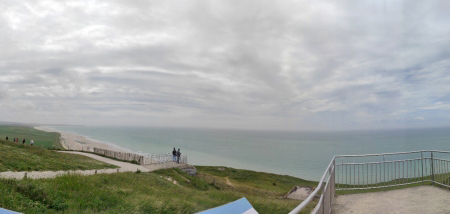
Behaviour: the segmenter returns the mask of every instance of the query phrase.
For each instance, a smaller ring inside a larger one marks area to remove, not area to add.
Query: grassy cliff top
[[[90,176],[66,175],[52,179],[29,180],[12,180],[0,179],[0,207],[26,213],[194,213],[216,207],[246,197],[256,210],[260,213],[287,213],[298,205],[301,201],[283,198],[283,195],[290,191],[291,185],[303,185],[311,183],[297,178],[279,175],[227,168],[228,172],[221,175],[210,172],[220,167],[198,167],[198,176],[191,176],[178,169],[166,169],[148,173],[134,173],[100,174]],[[235,179],[251,175],[252,181]],[[285,181],[291,184],[283,185],[277,182],[275,187],[272,181],[281,182]],[[316,203],[311,203],[309,211]]]
[[[47,171],[70,170],[83,170],[94,169],[117,168],[117,166],[101,162],[85,156],[79,155],[61,153],[36,146],[24,145],[20,142],[16,143],[10,141],[0,140],[0,172],[9,171]]]
[[[277,193],[284,194],[291,190],[295,186],[317,186],[318,182],[305,180],[291,176],[287,175],[280,175],[271,173],[261,172],[257,172],[249,170],[240,169],[236,169],[228,167],[206,166],[196,166],[196,168],[199,172],[201,177],[204,173],[208,177],[209,175],[220,178],[227,178],[229,181],[238,185],[246,186],[252,188],[260,188],[272,191]]]
[[[0,139],[5,141],[8,136],[9,141],[13,141],[13,138],[19,138],[19,143],[22,143],[22,139],[26,139],[26,144],[30,144],[30,140],[34,140],[34,146],[37,146],[47,148],[52,148],[63,149],[60,143],[60,134],[56,132],[47,132],[35,129],[31,127],[21,126],[4,126],[0,125]]]

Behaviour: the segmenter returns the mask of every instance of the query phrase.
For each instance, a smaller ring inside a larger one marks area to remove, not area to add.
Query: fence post
[[[432,186],[434,183],[434,162],[433,155],[433,151],[431,151],[431,174]]]

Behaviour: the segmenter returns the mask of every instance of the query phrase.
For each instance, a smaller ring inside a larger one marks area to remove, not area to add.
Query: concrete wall
[[[120,160],[131,161],[135,161],[141,165],[145,164],[144,163],[144,157],[145,156],[132,153],[128,153],[120,152],[109,150],[97,148],[93,147],[94,153],[102,155],[109,157],[115,158]]]

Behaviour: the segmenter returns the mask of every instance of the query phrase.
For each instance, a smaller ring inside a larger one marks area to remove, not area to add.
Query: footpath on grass
[[[100,156],[94,154],[81,152],[71,151],[59,151],[63,153],[77,154],[87,156],[92,158],[106,163],[115,165],[121,168],[111,169],[87,170],[80,170],[58,171],[27,171],[15,172],[9,171],[0,173],[0,178],[17,179],[29,178],[33,179],[46,178],[53,178],[61,175],[70,174],[92,175],[97,174],[109,174],[121,172],[134,172],[138,171],[143,172],[147,172],[154,171],[159,169],[168,168],[174,168],[184,166],[187,164],[178,164],[174,162],[169,162],[156,164],[142,165],[138,165],[126,162],[119,161]]]

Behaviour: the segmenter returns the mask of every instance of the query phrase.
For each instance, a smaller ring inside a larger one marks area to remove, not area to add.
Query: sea
[[[170,154],[173,148],[180,149],[181,153],[188,156],[188,163],[194,165],[222,166],[288,175],[308,180],[318,181],[334,155],[370,154],[400,152],[423,150],[441,150],[450,151],[450,128],[409,129],[397,130],[331,131],[304,132],[300,131],[258,131],[176,128],[136,127],[81,126],[80,126],[47,126],[53,129],[85,136],[90,139],[110,144],[135,152],[153,154]]]

